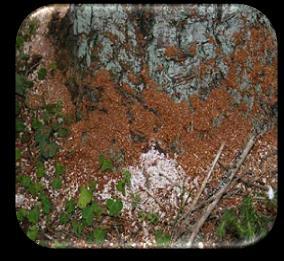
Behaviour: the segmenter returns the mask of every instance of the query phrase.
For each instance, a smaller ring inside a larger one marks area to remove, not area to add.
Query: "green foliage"
[[[222,239],[228,234],[238,239],[245,240],[250,240],[262,235],[267,232],[268,229],[269,219],[268,219],[257,212],[253,205],[251,197],[245,197],[242,203],[238,208],[225,210],[219,225],[216,232],[218,236]]]
[[[17,147],[15,151],[16,161],[17,161],[21,159],[21,150],[18,148]]]
[[[64,165],[62,163],[58,162],[56,162],[55,167],[55,174],[60,176],[64,173],[65,169]]]
[[[148,222],[154,225],[158,224],[159,220],[159,215],[157,213],[151,212],[147,213],[149,212],[140,211],[142,212],[139,212],[139,218]]]
[[[170,243],[171,239],[170,235],[166,233],[165,233],[161,230],[157,230],[155,233],[155,239],[157,244],[160,245],[168,245]]]
[[[65,206],[65,210],[67,214],[72,215],[74,213],[76,205],[73,199],[71,199],[67,201]]]
[[[46,76],[47,72],[46,68],[42,67],[41,67],[38,72],[38,79],[40,80],[44,80]]]
[[[27,234],[26,234],[28,238],[34,241],[37,239],[38,235],[38,227],[34,225],[32,226],[30,226],[27,231]]]
[[[56,143],[51,141],[52,142],[41,142],[39,145],[41,155],[44,159],[53,158],[57,153],[59,149],[59,147]]]
[[[100,228],[96,228],[94,232],[94,237],[95,241],[97,244],[101,244],[105,241],[106,237],[106,231],[104,229]]]
[[[25,126],[25,125],[22,120],[18,119],[16,119],[16,132],[20,132],[24,131],[26,127]]]
[[[92,191],[88,189],[85,187],[81,187],[80,192],[78,203],[79,208],[83,209],[84,208],[92,201]]]
[[[72,221],[72,230],[74,234],[78,237],[81,237],[82,236],[83,228],[84,230],[84,225],[81,223],[77,221]]]
[[[131,196],[131,204],[133,209],[134,209],[140,204],[141,200],[141,198],[139,194],[137,193],[132,193]]]
[[[19,34],[16,38],[16,49],[18,49],[18,50],[22,48],[24,44],[24,42],[25,42],[23,37],[20,35]]]
[[[62,181],[60,177],[55,177],[52,182],[52,187],[57,190],[61,188],[62,186]]]
[[[102,215],[103,210],[97,203],[93,202],[90,206],[88,206],[82,210],[82,217],[86,225],[90,226],[93,222],[94,217],[100,217],[101,213]]]
[[[56,116],[61,113],[63,105],[61,101],[59,101],[56,103],[47,104],[45,107],[46,112],[50,115],[52,116]]]
[[[27,89],[32,87],[33,86],[33,82],[26,79],[27,78],[23,75],[16,73],[16,94],[23,96],[24,96]]]
[[[37,177],[42,178],[40,177],[44,177],[45,173],[45,169],[44,164],[42,161],[38,161],[36,164],[36,173]]]
[[[37,224],[39,222],[40,214],[40,210],[39,206],[35,206],[34,208],[30,210],[27,216],[28,221],[32,224]]]
[[[35,135],[35,141],[40,145],[42,143],[46,143],[48,142],[50,137],[52,133],[52,132],[51,128],[47,127],[48,126],[44,126],[36,130]]]
[[[32,121],[32,128],[35,130],[37,130],[43,127],[43,124],[37,119],[33,118]]]
[[[43,213],[45,214],[49,214],[52,209],[52,204],[50,200],[47,195],[43,192],[40,192],[39,198],[42,204]]]
[[[108,199],[106,202],[107,208],[110,216],[116,217],[120,215],[121,213],[122,207],[123,209],[123,204],[121,200],[112,199]]]
[[[15,113],[17,116],[20,112],[21,107],[19,102],[16,100],[15,107]]]
[[[103,154],[100,154],[99,156],[100,170],[104,172],[108,171],[112,171],[113,167],[112,161],[105,158]]]
[[[20,209],[16,212],[17,220],[21,222],[22,221],[27,217],[28,213],[28,211],[26,209],[22,208]]]
[[[64,138],[68,136],[69,134],[69,130],[66,128],[62,127],[58,129],[57,132],[58,137],[60,137]]]
[[[65,205],[65,210],[60,216],[59,220],[60,224],[66,224],[70,221],[71,217],[75,210],[76,205],[74,201],[74,200],[70,199],[72,200],[68,200]]]
[[[121,180],[120,179],[116,185],[116,189],[122,193],[124,196],[125,194],[125,186],[130,184],[131,177],[131,173],[127,170],[124,170],[123,172],[123,176]]]
[[[29,176],[21,175],[22,176],[17,176],[17,182],[19,182],[21,186],[23,186],[27,191],[33,195],[35,195],[42,191],[43,189],[42,185],[41,184],[36,182],[34,183]]]

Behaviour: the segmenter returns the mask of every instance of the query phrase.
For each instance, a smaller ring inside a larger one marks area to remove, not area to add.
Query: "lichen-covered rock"
[[[236,4],[230,5],[149,5],[145,6],[131,5],[85,5],[73,5],[70,10],[74,36],[78,36],[75,45],[75,55],[79,60],[81,66],[97,69],[103,67],[110,71],[119,83],[125,83],[137,90],[143,90],[147,84],[142,76],[143,68],[147,68],[149,76],[167,93],[177,101],[188,100],[189,95],[196,94],[205,98],[212,88],[218,87],[224,80],[233,81],[241,91],[231,91],[232,96],[236,99],[245,91],[249,91],[262,84],[265,75],[258,70],[258,76],[252,74],[257,63],[264,71],[266,66],[271,66],[277,58],[276,44],[276,35],[268,19],[259,11],[249,6]],[[242,101],[252,107],[253,99],[241,97]]]

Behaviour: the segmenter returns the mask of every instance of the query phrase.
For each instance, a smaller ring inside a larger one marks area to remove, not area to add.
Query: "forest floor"
[[[31,32],[17,48],[17,74],[19,91],[16,98],[16,210],[20,225],[27,235],[38,243],[52,247],[150,247],[161,246],[186,247],[191,230],[202,215],[207,203],[226,182],[226,174],[242,153],[254,127],[246,104],[236,105],[229,94],[226,82],[211,92],[205,101],[196,95],[190,97],[191,107],[185,102],[175,102],[151,80],[146,65],[142,76],[147,86],[142,92],[136,92],[128,86],[118,84],[106,69],[102,68],[93,75],[87,75],[79,83],[74,80],[74,74],[58,69],[57,51],[48,34],[48,25],[53,11],[49,9],[36,15],[41,22],[33,27],[27,18],[27,26]],[[277,213],[277,126],[275,123],[267,132],[258,136],[254,145],[236,175],[229,190],[225,193],[201,228],[193,244],[201,248],[237,245],[252,241],[266,234],[272,227]],[[205,179],[222,143],[224,147],[196,207],[184,221],[178,219],[188,212]],[[71,84],[82,88],[79,112],[70,90]],[[179,239],[172,240],[177,234],[182,234]],[[65,10],[63,6],[61,11],[63,17]]]

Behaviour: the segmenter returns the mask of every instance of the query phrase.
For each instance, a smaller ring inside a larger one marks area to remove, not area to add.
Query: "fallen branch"
[[[227,190],[237,172],[249,153],[253,146],[256,140],[256,136],[252,135],[247,143],[245,148],[242,153],[234,169],[231,170],[231,174],[229,175],[229,179],[226,185],[225,185],[216,193],[216,197],[214,201],[208,206],[199,220],[194,227],[188,243],[191,246],[200,229],[218,203],[224,194]]]
[[[186,214],[179,218],[179,221],[183,220],[188,217],[191,213],[192,211],[195,207],[201,195],[204,190],[206,185],[208,182],[215,167],[220,157],[224,147],[225,143],[223,142],[220,147],[217,153],[210,169],[206,177],[203,181],[203,182],[195,198]],[[176,222],[177,223],[178,219]]]

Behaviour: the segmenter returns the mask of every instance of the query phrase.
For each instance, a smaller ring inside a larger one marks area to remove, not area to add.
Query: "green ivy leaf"
[[[35,130],[42,128],[43,124],[37,119],[33,118],[32,121],[32,128]]]
[[[41,201],[43,209],[43,213],[45,214],[49,214],[52,209],[52,204],[50,200],[47,195],[43,192],[41,192],[39,198]]]
[[[92,192],[88,189],[86,187],[82,187],[80,190],[80,193],[78,203],[79,208],[83,209],[84,208],[91,202],[92,198]]]
[[[28,211],[26,209],[22,208],[20,209],[16,212],[16,215],[19,222],[20,220],[20,222],[24,220],[27,216],[28,215]]]
[[[76,205],[73,199],[71,199],[67,201],[65,207],[65,209],[66,213],[70,215],[73,214],[73,213],[75,210]]]
[[[34,225],[35,226],[31,226],[28,228],[27,235],[28,238],[34,241],[37,239],[38,235],[38,227]]]
[[[46,68],[43,67],[39,69],[38,74],[38,79],[40,80],[44,80],[46,76],[47,72]]]
[[[97,244],[101,244],[105,241],[106,237],[106,231],[104,229],[100,228],[96,228],[94,232],[94,239]]]
[[[37,224],[39,221],[40,214],[40,210],[39,206],[35,206],[32,210],[30,210],[27,216],[28,220],[31,224]]]
[[[106,203],[108,211],[109,211],[109,215],[115,217],[119,216],[123,207],[123,204],[121,200],[109,199],[108,199]]]
[[[99,160],[100,166],[101,171],[105,172],[108,171],[112,171],[113,167],[112,162],[111,160],[105,159],[104,155],[100,154],[99,156]]]
[[[25,126],[25,125],[22,120],[18,119],[16,119],[16,132],[20,132],[24,131],[26,127]]]
[[[62,137],[63,138],[67,137],[69,133],[68,129],[64,128],[59,128],[57,131],[58,137]]]
[[[45,169],[44,164],[42,161],[38,161],[36,164],[36,173],[37,177],[42,178],[40,177],[44,177],[45,173]]]
[[[44,127],[37,129],[35,133],[35,141],[39,144],[43,142],[48,142],[52,132],[51,128],[47,127]]]
[[[94,211],[92,205],[91,206],[85,207],[82,211],[82,217],[83,219],[86,224],[86,225],[90,226],[93,222],[94,216]]]
[[[27,78],[23,75],[19,74],[16,73],[16,92],[17,94],[22,96],[26,94],[25,93],[27,89],[32,87],[33,86],[33,82],[26,79]]]
[[[21,158],[21,150],[18,148],[17,147],[15,151],[16,153],[16,161],[20,160]]]
[[[46,159],[51,158],[53,158],[57,153],[59,149],[59,146],[54,142],[41,142],[39,145],[41,156]]]
[[[64,165],[62,163],[58,162],[56,162],[55,167],[55,174],[59,176],[60,176],[64,173],[65,169]]]
[[[62,182],[61,178],[57,177],[52,181],[52,187],[57,190],[61,188],[62,186]]]

